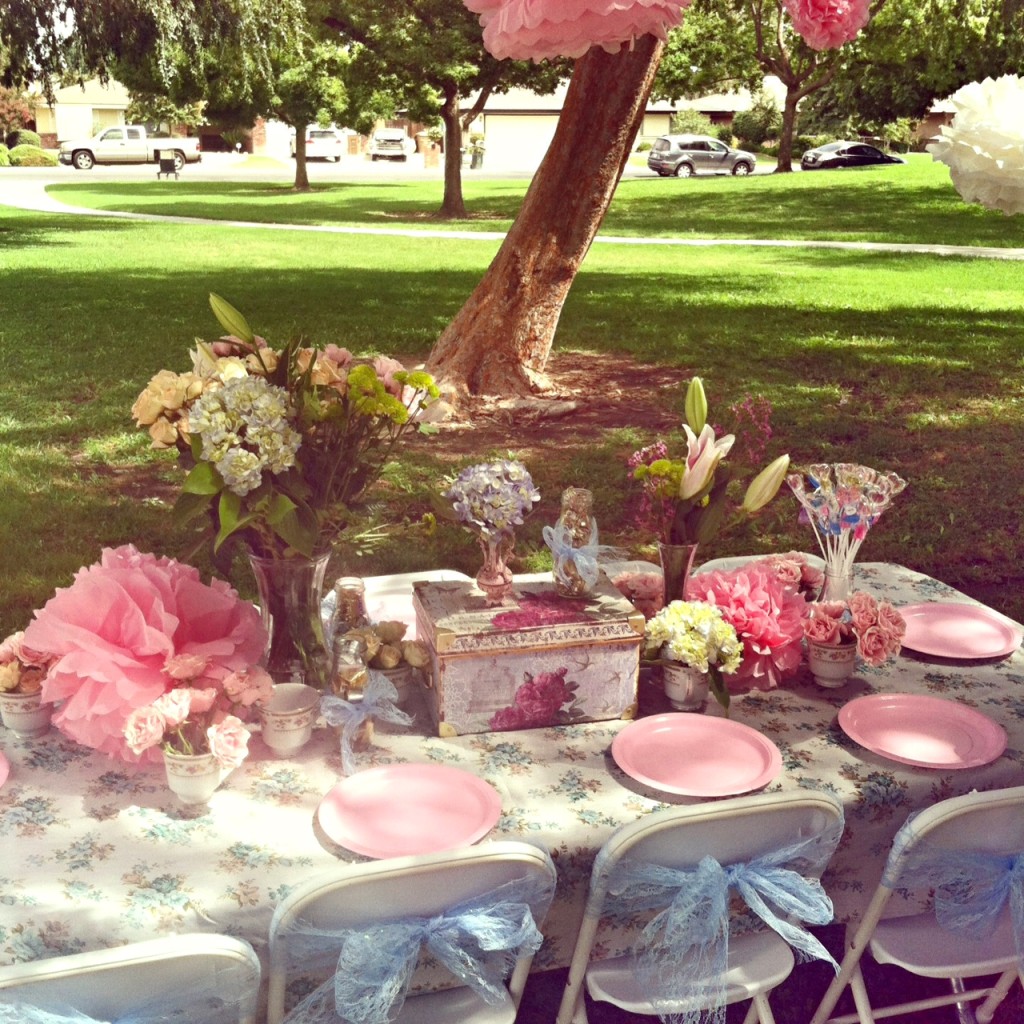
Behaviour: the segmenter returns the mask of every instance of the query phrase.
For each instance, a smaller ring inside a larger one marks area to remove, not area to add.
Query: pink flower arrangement
[[[784,585],[796,587],[808,600],[814,600],[818,595],[824,583],[824,571],[808,561],[807,556],[800,552],[792,551],[785,554],[767,556],[759,560],[773,570]]]
[[[743,646],[743,657],[739,668],[726,679],[731,690],[738,684],[759,689],[770,689],[778,686],[784,675],[795,670],[802,660],[803,619],[808,605],[796,586],[784,582],[775,571],[762,561],[754,561],[739,569],[726,572],[713,571],[692,576],[687,589],[687,601],[704,601],[719,608],[725,621],[734,627]]]
[[[244,672],[260,661],[268,639],[257,609],[221,580],[203,583],[196,569],[173,560],[142,553],[128,545],[103,551],[99,562],[78,571],[70,587],[59,589],[25,630],[23,645],[50,662],[41,688],[44,701],[59,705],[53,719],[55,725],[74,741],[126,760],[136,760],[123,732],[131,712],[149,705],[187,681],[193,690],[212,689],[220,695],[233,674]],[[143,759],[158,760],[158,751],[146,752]]]
[[[243,721],[229,711],[238,709],[242,712],[266,704],[272,695],[273,686],[271,678],[263,669],[256,668],[233,672],[223,679],[220,686],[195,686],[207,668],[205,660],[192,655],[179,655],[171,659],[166,666],[168,674],[189,684],[168,691],[151,704],[131,711],[126,721],[123,732],[127,746],[135,755],[142,755],[158,746],[170,752],[189,755],[211,753],[224,768],[238,767],[247,755],[248,732]]]
[[[812,604],[804,624],[805,635],[810,641],[831,646],[838,646],[844,643],[856,643],[858,656],[870,666],[880,666],[899,652],[906,629],[906,623],[899,611],[888,602],[880,602],[865,592],[860,591],[852,593],[847,600]]]
[[[610,579],[614,587],[625,597],[649,620],[664,606],[664,578],[661,571],[625,571],[616,574]]]
[[[49,657],[26,647],[24,643],[24,631],[19,631],[7,637],[0,645],[0,693],[32,694],[40,692],[51,661]]]
[[[569,721],[572,715],[563,709],[575,700],[577,683],[566,682],[567,668],[563,667],[553,672],[540,673],[535,676],[526,675],[525,680],[514,693],[513,704],[496,712],[489,721],[489,727],[493,730],[513,730],[548,726]]]
[[[870,0],[783,0],[783,5],[793,21],[793,26],[811,48],[818,50],[836,49],[853,40],[870,19]]]

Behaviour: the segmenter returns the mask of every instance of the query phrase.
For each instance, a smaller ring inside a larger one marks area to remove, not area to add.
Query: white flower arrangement
[[[1024,78],[1013,75],[1006,75],[994,80],[990,78],[965,85],[949,98],[957,110],[951,124],[941,128],[942,137],[928,147],[934,160],[949,165],[952,184],[965,201],[1001,211],[1008,215],[1024,212],[1024,116]]]
[[[700,602],[686,602],[677,600],[671,602],[646,623],[645,643],[648,653],[657,658],[678,662],[706,673],[713,667],[726,674],[735,672],[741,661],[742,645],[733,626],[725,620],[717,607]]]

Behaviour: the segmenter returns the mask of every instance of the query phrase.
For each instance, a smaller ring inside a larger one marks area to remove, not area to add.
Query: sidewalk
[[[5,171],[3,177],[4,190],[0,205],[52,214],[66,214],[164,223],[221,225],[233,228],[415,238],[436,238],[491,242],[504,238],[503,232],[462,231],[456,228],[415,230],[396,228],[346,227],[327,225],[302,225],[209,219],[114,211],[102,211],[69,205],[58,201],[46,192],[47,185],[56,182],[36,179],[18,179]],[[647,238],[598,234],[594,244],[701,248],[720,247],[740,247],[798,249],[820,249],[917,254],[1024,261],[1024,248],[1011,248],[900,243],[742,239],[703,239]],[[239,160],[234,154],[222,154],[229,159]]]

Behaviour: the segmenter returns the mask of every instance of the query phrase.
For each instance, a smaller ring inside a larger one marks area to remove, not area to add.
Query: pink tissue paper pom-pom
[[[783,6],[789,14],[796,30],[810,47],[817,50],[836,49],[854,39],[870,19],[870,0],[783,0]]]
[[[78,571],[70,587],[58,589],[25,630],[25,644],[54,660],[43,686],[43,700],[62,703],[52,719],[57,728],[81,744],[127,760],[135,760],[122,733],[131,710],[152,704],[176,683],[164,667],[178,655],[187,654],[208,661],[204,679],[211,684],[260,660],[268,638],[256,609],[222,581],[202,582],[197,569],[172,560],[138,552],[131,544],[104,550],[98,563]],[[151,748],[142,759],[158,761],[160,751]]]
[[[723,677],[730,689],[739,688],[736,683],[761,690],[777,687],[784,675],[797,669],[801,663],[806,601],[798,592],[782,583],[769,568],[755,562],[743,568],[729,572],[702,573],[691,578],[687,591],[687,600],[699,600],[718,607],[726,621],[733,625],[743,645],[743,656],[739,669],[734,673]]]
[[[480,15],[485,47],[498,59],[543,59],[559,57],[579,58],[594,44],[613,53],[625,42],[648,33],[664,40],[668,29],[679,24],[690,0],[465,0],[466,8]]]

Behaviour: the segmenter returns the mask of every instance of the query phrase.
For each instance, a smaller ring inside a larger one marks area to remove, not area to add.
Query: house
[[[41,89],[34,89],[29,95],[29,101],[33,108],[36,132],[40,135],[43,148],[57,149],[59,142],[74,138],[89,137],[107,128],[125,123],[125,113],[130,103],[130,96],[123,86],[112,80],[105,84],[93,78],[82,85],[75,84],[55,90],[53,105],[48,102]]]

